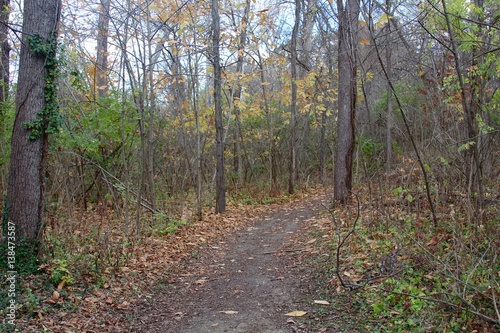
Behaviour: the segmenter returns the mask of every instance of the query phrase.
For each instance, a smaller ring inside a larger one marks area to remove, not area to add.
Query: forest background
[[[420,263],[404,270],[408,282],[391,278],[402,273],[394,263],[375,277],[347,284],[338,276],[346,290],[361,289],[380,277],[401,295],[410,294],[412,298],[387,297],[372,303],[371,310],[377,315],[391,313],[392,306],[421,311],[419,300],[459,310],[453,321],[460,327],[471,317],[499,325],[500,237],[498,212],[500,68],[500,4],[499,0],[357,1],[298,0],[291,2],[209,1],[27,1],[23,12],[21,2],[1,1],[0,191],[6,199],[3,214],[3,241],[7,237],[12,216],[32,216],[33,221],[16,222],[18,272],[27,276],[43,268],[55,288],[71,284],[87,273],[89,283],[97,283],[109,267],[121,267],[145,236],[170,235],[212,212],[223,213],[228,205],[255,205],[281,201],[318,183],[335,188],[332,223],[338,229],[332,252],[340,253],[361,215],[366,239],[376,239],[379,234],[396,236],[397,241],[384,243],[378,255],[397,255],[405,245],[414,250],[411,261]],[[41,104],[30,121],[14,122],[23,112],[23,91],[29,93],[25,78],[40,74]],[[40,3],[48,5],[39,18],[52,13],[53,26],[29,34],[24,19]],[[22,158],[25,148],[15,139],[16,135],[38,145],[29,159],[41,157],[34,169]],[[42,58],[40,71],[22,73],[23,44],[28,56]],[[362,202],[357,218],[339,223],[334,216],[343,205],[353,208]],[[15,189],[16,179],[34,176],[40,185],[32,191]],[[34,312],[28,304],[19,311]],[[18,205],[23,199],[36,205]],[[337,275],[341,269],[337,254]],[[410,329],[415,321],[405,323]]]

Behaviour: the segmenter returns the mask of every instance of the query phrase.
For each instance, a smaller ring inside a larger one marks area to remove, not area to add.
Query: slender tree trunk
[[[391,163],[393,150],[392,149],[392,138],[393,116],[393,111],[392,90],[389,82],[391,82],[392,78],[392,64],[391,53],[390,36],[391,32],[390,25],[390,19],[386,26],[386,66],[388,78],[387,83],[387,98],[386,139],[386,174],[388,175],[391,171],[392,167]],[[390,13],[389,2],[387,2],[387,16]]]
[[[148,105],[147,128],[147,154],[148,152],[147,160],[147,188],[152,210],[156,211],[156,195],[155,180],[154,157],[154,136],[153,127],[156,108],[156,99],[154,78],[154,74],[153,72],[156,64],[155,55],[152,48],[153,39],[152,37],[147,40],[148,65],[147,70],[148,92],[147,96],[149,101]],[[147,30],[148,36],[153,36],[152,29],[150,6],[148,5],[146,12],[147,17],[146,21],[147,23]],[[153,213],[152,220],[154,222],[155,217]]]
[[[10,4],[10,0],[1,0],[0,3],[0,123],[4,111],[4,107],[3,103],[8,100],[9,82],[9,67],[10,53],[11,49],[8,40],[8,30],[7,26],[9,19],[10,10],[9,6]]]
[[[484,40],[485,36],[483,27],[480,23],[484,23],[484,15],[479,14],[474,18],[479,22],[478,27],[479,31],[478,34],[483,40],[481,44],[477,43],[472,52],[472,63],[471,68],[478,68],[471,73],[471,95],[470,118],[474,118],[471,126],[472,130],[469,130],[469,140],[476,140],[476,145],[473,146],[472,152],[474,164],[474,184],[477,192],[476,203],[476,226],[482,223],[485,223],[484,204],[485,197],[483,179],[483,165],[485,150],[483,145],[485,137],[481,129],[478,128],[477,119],[481,119],[486,125],[487,123],[483,110],[486,80],[482,74],[480,69],[484,64],[486,51],[480,46],[486,44]],[[474,4],[484,13],[484,0],[474,0]]]
[[[306,76],[308,70],[311,70],[312,64],[312,53],[314,37],[313,32],[316,14],[317,12],[317,5],[316,0],[303,0],[305,8],[304,9],[305,12],[303,16],[303,21],[304,19],[301,35],[301,49],[302,56],[300,57],[302,62],[303,66],[300,71],[300,77],[302,78]]]
[[[239,102],[241,97],[242,87],[238,81],[236,89],[233,95],[233,99],[235,119],[235,135],[234,139],[235,153],[235,170],[238,176],[238,183],[243,183],[244,179],[243,159],[242,148],[242,134],[241,127]],[[238,44],[237,53],[238,51],[236,69],[236,74],[240,76],[243,72],[244,51],[246,45],[248,20],[251,4],[251,0],[246,0],[244,12],[241,22],[240,27],[236,27],[236,22],[234,22],[235,28],[241,29],[241,32]]]
[[[267,89],[265,84],[264,67],[264,61],[261,54],[259,50],[257,50],[258,62],[260,77],[261,86],[263,101],[263,106],[266,116],[267,120],[268,132],[268,138],[269,142],[268,146],[269,152],[268,160],[269,166],[269,192],[272,196],[277,190],[277,179],[275,151],[276,151],[275,145],[274,132],[274,121],[273,116],[269,108],[269,103],[267,93]]]
[[[199,71],[198,64],[198,60],[195,55],[193,60],[193,53],[189,48],[187,51],[188,57],[189,79],[189,88],[188,92],[190,93],[189,97],[192,102],[192,107],[195,118],[196,140],[196,188],[197,210],[196,215],[198,220],[202,220],[203,207],[202,200],[202,173],[201,138],[202,138],[200,122],[200,114],[198,105],[199,89],[198,77]],[[193,48],[197,50],[197,34],[193,33]]]
[[[110,10],[110,0],[101,0],[101,3],[99,7],[99,16],[97,30],[97,47],[96,68],[94,82],[94,89],[98,98],[103,98],[107,96],[109,91],[108,72],[108,62],[107,64],[108,49],[109,22],[110,18],[109,14]]]
[[[224,213],[226,208],[225,191],[225,181],[224,158],[224,142],[223,137],[224,133],[222,107],[222,83],[220,59],[220,18],[218,4],[218,0],[212,0],[212,59],[214,70],[214,101],[215,115],[216,137],[216,213]]]
[[[290,148],[289,181],[288,192],[292,195],[295,191],[295,186],[297,169],[296,162],[296,156],[297,142],[296,138],[297,108],[298,110],[297,101],[297,82],[296,84],[297,76],[297,38],[300,21],[300,6],[301,0],[295,0],[295,21],[292,33],[291,42],[291,112],[290,135]]]
[[[359,0],[347,0],[345,7],[342,0],[337,0],[337,5],[339,16],[339,28],[338,81],[338,100],[337,145],[334,172],[334,200],[343,203],[347,203],[352,186],[352,176],[353,158],[355,139],[355,129],[354,125],[357,94],[357,50],[358,40],[357,36],[359,8]]]
[[[327,107],[333,107],[333,105],[329,105],[321,112],[321,123],[319,147],[319,168],[320,180],[324,183],[326,176],[326,149],[327,145],[326,141],[327,119]],[[333,78],[334,64],[333,47],[331,43],[327,42],[327,51],[328,73],[329,78]],[[334,89],[334,81],[335,80],[331,79],[328,86],[329,91]],[[325,40],[328,37],[324,36]]]
[[[320,132],[319,147],[319,153],[318,151],[319,159],[319,173],[320,181],[323,182],[325,181],[326,173],[325,161],[326,161],[325,155],[326,147],[326,133],[327,113],[326,109],[321,112]]]
[[[480,156],[478,145],[478,133],[476,119],[478,115],[480,116],[481,105],[480,101],[481,97],[479,95],[482,88],[482,78],[472,73],[472,79],[470,92],[471,96],[468,98],[467,93],[467,89],[465,81],[465,76],[462,70],[460,62],[460,56],[454,32],[451,25],[450,15],[447,9],[446,2],[442,0],[443,12],[446,22],[455,64],[455,69],[458,79],[467,128],[468,142],[473,142],[469,146],[470,148],[466,150],[466,163],[471,166],[470,172],[467,180],[468,184],[469,192],[473,185],[477,192],[476,205],[477,223],[483,218],[484,194]],[[473,51],[473,65],[477,68],[478,54],[479,50],[476,46]],[[475,5],[482,9],[483,4],[482,0],[476,0]],[[469,194],[469,200],[472,200],[472,193]]]
[[[45,91],[47,80],[54,79],[46,66],[50,60],[55,62],[57,33],[61,7],[61,0],[28,0],[24,2],[23,41],[21,45],[18,85],[16,97],[16,114],[11,143],[12,148],[6,210],[8,214],[8,219],[16,224],[16,234],[21,238],[40,239],[43,231],[43,208],[45,169],[44,161],[46,153],[48,120],[41,113],[47,105]],[[36,133],[26,128],[26,124],[33,123],[38,117],[42,117],[42,124],[41,133]],[[32,48],[42,43],[50,44],[49,51],[43,52],[37,52]],[[56,112],[56,110],[45,110],[45,112]]]
[[[5,118],[4,115],[8,104],[5,102],[8,101],[9,85],[9,77],[10,53],[11,49],[8,40],[8,25],[10,11],[9,4],[10,0],[0,0],[0,137],[4,139],[6,130],[4,123]],[[0,147],[0,154],[6,155],[7,151],[7,145]],[[0,187],[0,191],[3,189],[4,183]]]

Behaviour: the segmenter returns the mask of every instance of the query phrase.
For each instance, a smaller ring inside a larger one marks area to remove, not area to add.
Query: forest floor
[[[308,236],[308,227],[329,204],[327,195],[320,195],[292,205],[284,205],[261,216],[254,222],[237,232],[232,233],[203,248],[171,273],[169,278],[159,282],[151,291],[152,296],[136,304],[131,314],[134,320],[130,322],[131,331],[138,332],[217,333],[230,332],[269,333],[302,332],[335,332],[326,328],[334,323],[323,325],[313,322],[314,313],[326,305],[313,303],[313,294],[316,282],[314,274],[301,264],[311,240]],[[335,326],[342,331],[343,319],[339,317]],[[350,326],[349,332],[354,332]]]
[[[143,226],[141,237],[136,240],[124,238],[125,223],[108,209],[103,207],[80,212],[72,225],[68,222],[50,227],[49,247],[56,259],[40,265],[39,273],[23,277],[19,283],[18,307],[15,328],[6,327],[0,312],[0,332],[107,333],[139,332],[172,333],[252,333],[393,332],[459,332],[498,333],[498,327],[470,315],[448,302],[421,297],[430,290],[444,290],[445,284],[438,284],[443,273],[432,262],[433,254],[420,249],[419,244],[425,244],[434,252],[451,237],[445,228],[434,233],[423,234],[429,228],[425,213],[418,215],[424,204],[416,200],[408,207],[387,201],[386,212],[373,208],[373,203],[366,198],[345,206],[331,207],[331,192],[324,188],[314,188],[291,197],[277,197],[265,202],[232,199],[225,214],[205,212],[202,220],[195,222],[156,221],[155,225]],[[413,232],[411,237],[401,237],[405,230]],[[493,273],[500,275],[500,271],[493,267]],[[409,229],[402,229],[410,220]]]
[[[313,194],[303,193],[293,198],[266,205],[235,205],[222,215],[208,214],[202,222],[196,222],[167,235],[152,235],[137,245],[125,265],[105,271],[99,284],[77,284],[43,287],[39,277],[28,278],[24,286],[30,289],[31,299],[38,300],[29,312],[17,318],[17,332],[135,332],[202,333],[240,332],[253,333],[318,332],[355,332],[362,331],[358,313],[346,304],[345,298],[323,300],[320,295],[324,288],[320,285],[333,277],[321,276],[324,267],[314,269],[314,258],[319,257],[314,231],[319,225],[314,223],[322,215],[324,221],[331,196],[322,189]]]

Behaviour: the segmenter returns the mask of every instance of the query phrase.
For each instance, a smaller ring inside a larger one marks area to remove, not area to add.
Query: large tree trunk
[[[218,6],[218,0],[212,0],[212,25],[213,43],[212,58],[214,70],[214,99],[215,115],[216,137],[216,213],[222,213],[226,210],[225,191],[225,181],[224,158],[224,143],[223,136],[224,134],[222,108],[222,83],[220,59],[220,52],[219,48],[220,44],[220,18]]]
[[[335,160],[334,175],[334,200],[344,203],[348,201],[349,194],[352,188],[352,173],[355,132],[354,126],[357,91],[357,48],[358,40],[357,36],[359,8],[359,0],[347,0],[345,8],[342,0],[337,0],[339,23],[338,86],[337,148]]]
[[[7,205],[8,219],[16,224],[16,233],[20,238],[39,239],[43,230],[43,202],[45,169],[44,160],[47,144],[47,128],[49,120],[45,116],[41,120],[42,128],[37,129],[40,133],[27,129],[26,124],[32,124],[39,117],[47,104],[45,91],[47,78],[50,74],[47,68],[47,64],[54,60],[57,33],[61,4],[61,0],[25,0],[24,5],[24,13],[23,32],[24,40],[21,46],[17,95],[16,96],[16,114],[11,143],[12,147],[8,188]],[[48,52],[35,51],[32,46],[41,46],[40,43],[48,43],[52,46]],[[45,113],[58,111],[45,109]]]

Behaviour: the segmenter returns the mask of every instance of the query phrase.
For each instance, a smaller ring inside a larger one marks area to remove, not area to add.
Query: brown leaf
[[[57,291],[61,291],[65,284],[66,284],[66,280],[62,280],[58,285],[57,287]]]
[[[58,300],[60,297],[60,295],[58,291],[56,290],[54,290],[52,295],[51,298],[54,301]]]

